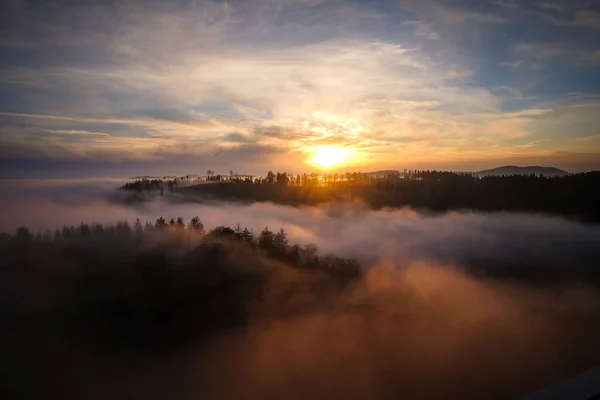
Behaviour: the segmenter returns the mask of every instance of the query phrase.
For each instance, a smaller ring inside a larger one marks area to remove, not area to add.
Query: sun
[[[350,156],[350,152],[347,148],[343,148],[328,146],[321,146],[316,148],[314,156],[311,161],[316,164],[326,169],[340,164],[346,161]]]

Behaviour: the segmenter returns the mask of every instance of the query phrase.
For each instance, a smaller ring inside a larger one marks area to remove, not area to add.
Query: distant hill
[[[475,173],[475,175],[482,176],[490,176],[513,175],[528,175],[535,174],[533,175],[556,176],[563,176],[568,174],[568,172],[557,168],[552,167],[530,166],[525,167],[513,166],[504,166],[496,168],[480,171]]]

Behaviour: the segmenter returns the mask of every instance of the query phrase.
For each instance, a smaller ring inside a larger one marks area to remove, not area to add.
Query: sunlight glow
[[[321,146],[316,148],[315,154],[311,161],[316,164],[323,168],[329,168],[333,166],[339,165],[348,160],[351,155],[351,151],[347,148],[343,148],[327,146]]]

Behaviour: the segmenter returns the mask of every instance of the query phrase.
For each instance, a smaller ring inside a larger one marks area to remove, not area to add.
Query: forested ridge
[[[169,182],[141,180],[126,184],[122,189],[138,193],[148,192],[161,193],[165,191],[180,192],[223,200],[270,202],[287,205],[317,205],[330,202],[349,201],[361,201],[373,209],[410,207],[441,212],[456,210],[537,212],[571,217],[590,222],[600,222],[600,172],[596,171],[563,176],[523,175],[491,176],[480,177],[470,174],[436,171],[406,171],[403,175],[391,173],[380,176],[362,173],[330,174],[323,175],[311,174],[295,175],[269,172],[266,177],[237,179],[233,176],[225,182],[220,179],[179,189],[177,180]]]
[[[186,224],[182,218],[160,218],[153,223],[136,221],[131,227],[125,220],[112,225],[82,223],[78,226],[64,226],[60,229],[33,234],[23,226],[14,235],[2,234],[0,242],[1,299],[4,322],[40,311],[58,313],[61,318],[91,319],[111,327],[117,327],[118,334],[128,336],[130,330],[144,334],[134,340],[139,341],[154,328],[163,329],[191,308],[197,313],[199,309],[213,310],[205,317],[216,321],[203,320],[203,328],[216,330],[222,317],[234,323],[243,313],[246,301],[256,300],[256,294],[262,290],[273,261],[282,267],[316,277],[314,289],[341,288],[360,275],[360,267],[356,261],[331,255],[320,255],[315,245],[290,245],[284,229],[274,232],[265,227],[257,236],[246,227],[219,226],[207,231],[197,216]]]

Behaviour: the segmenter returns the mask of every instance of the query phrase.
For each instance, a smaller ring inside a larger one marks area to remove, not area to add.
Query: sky
[[[340,162],[329,167],[333,171],[421,168],[472,171],[509,164],[554,166],[573,172],[600,169],[600,1],[453,0],[387,1],[330,0],[132,1],[43,1],[5,0],[0,17],[0,177],[89,177],[203,173],[207,171],[264,174],[270,169],[297,173],[322,169],[313,159],[330,155]]]

